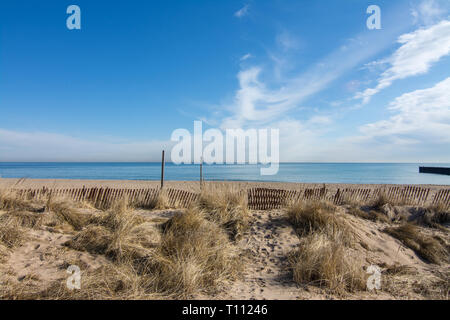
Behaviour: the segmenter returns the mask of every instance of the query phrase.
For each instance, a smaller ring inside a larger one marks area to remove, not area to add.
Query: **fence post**
[[[162,150],[162,155],[161,172],[161,189],[163,188],[164,182],[164,174],[165,158],[165,152],[166,151]]]

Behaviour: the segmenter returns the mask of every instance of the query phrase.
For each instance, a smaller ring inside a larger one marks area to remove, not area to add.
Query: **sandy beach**
[[[159,180],[87,180],[65,179],[28,179],[6,178],[0,178],[0,188],[6,188],[10,187],[27,189],[28,188],[36,189],[44,187],[57,189],[89,187],[128,188],[160,188],[161,184]],[[402,184],[354,184],[332,183],[299,183],[277,182],[252,182],[230,181],[205,181],[206,184],[220,186],[231,186],[242,191],[251,188],[268,188],[290,190],[294,190],[308,188],[320,188],[324,186],[330,190],[334,190],[348,188],[366,188],[370,189],[396,187],[404,187],[410,185]],[[195,192],[200,192],[200,185],[199,181],[164,181],[165,188],[171,188]],[[432,191],[450,188],[448,185],[431,185],[423,184],[415,186],[429,187]]]

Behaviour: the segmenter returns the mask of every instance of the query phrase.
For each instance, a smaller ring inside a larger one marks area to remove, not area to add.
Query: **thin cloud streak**
[[[363,104],[367,104],[370,100],[372,96],[378,93],[382,90],[392,85],[394,81],[427,73],[434,63],[438,62],[442,58],[450,54],[450,20],[444,20],[439,23],[427,28],[420,29],[410,33],[401,35],[398,39],[398,43],[402,46],[396,50],[393,55],[383,61],[391,66],[381,74],[376,87],[367,89],[354,95],[356,99],[362,99]]]
[[[249,4],[246,4],[246,5],[234,13],[234,16],[238,18],[242,18],[248,14],[249,8]]]

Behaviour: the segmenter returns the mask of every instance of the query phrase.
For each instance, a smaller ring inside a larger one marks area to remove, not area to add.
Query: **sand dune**
[[[36,201],[7,199],[8,193],[1,194],[0,226],[7,236],[9,231],[20,230],[20,234],[11,233],[11,237],[21,238],[13,243],[3,236],[0,243],[0,298],[34,299],[38,298],[63,299],[151,299],[155,298],[224,299],[448,299],[450,279],[449,269],[450,236],[448,229],[448,211],[393,204],[375,205],[359,204],[327,205],[332,214],[345,223],[352,240],[344,249],[344,260],[352,263],[368,278],[367,268],[373,264],[381,269],[381,289],[373,291],[363,288],[337,291],[317,281],[296,281],[293,276],[293,266],[288,258],[308,236],[299,234],[287,215],[287,207],[268,210],[248,210],[241,201],[242,194],[237,193],[224,196],[230,190],[199,200],[194,209],[178,208],[156,208],[156,206],[166,206],[165,202],[155,203],[155,208],[119,207],[119,213],[114,213],[114,208],[95,208],[89,203],[76,203],[68,199],[58,205],[57,199]],[[430,262],[421,255],[421,248],[393,236],[385,231],[405,224],[408,220],[416,225],[418,236],[433,241],[441,248],[440,263]],[[82,272],[82,291],[67,291],[65,284],[68,276],[66,268],[71,265],[78,265]],[[39,187],[48,181],[25,180],[14,186],[27,187]],[[73,181],[52,181],[59,187],[99,182]],[[173,182],[178,187],[193,188],[194,182]],[[433,218],[419,220],[432,213],[439,210],[439,221]],[[181,251],[195,254],[187,260],[176,260],[183,256]],[[195,253],[195,247],[202,247],[217,251]],[[125,182],[126,185],[145,185],[149,182]],[[190,240],[195,241],[192,248],[186,246]],[[111,187],[117,182],[101,182]],[[182,250],[174,255],[166,255],[174,250]],[[217,240],[221,243],[211,243],[212,236]],[[245,182],[242,187],[255,185]],[[177,244],[177,236],[184,240]],[[319,229],[312,234],[325,232]],[[184,220],[179,217],[192,215]],[[217,259],[212,257],[230,257]]]

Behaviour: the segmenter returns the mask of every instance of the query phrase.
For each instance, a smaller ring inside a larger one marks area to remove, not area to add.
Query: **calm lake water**
[[[380,183],[397,184],[435,184],[450,185],[450,176],[419,173],[418,167],[424,164],[414,163],[281,163],[278,174],[271,176],[260,176],[260,165],[204,165],[203,169],[205,180],[234,181],[267,181],[292,182],[341,183],[365,183],[376,184]],[[0,166],[0,177],[9,178],[37,178],[60,179],[90,179],[113,180],[160,180],[160,163],[29,163],[10,163],[2,162]],[[199,180],[199,165],[175,165],[167,162],[165,172],[165,180]],[[450,164],[426,164],[426,166],[450,166]]]

